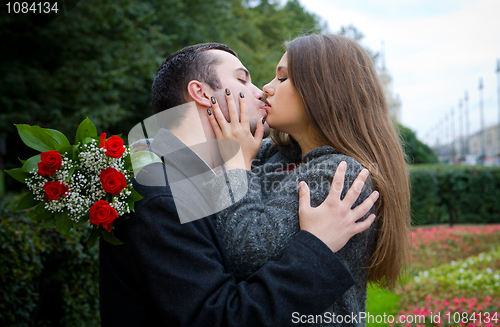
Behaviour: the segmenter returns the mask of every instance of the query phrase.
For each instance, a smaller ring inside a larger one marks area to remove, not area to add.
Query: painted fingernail
[[[212,95],[211,100],[212,104],[216,104],[216,101],[214,97]]]
[[[240,97],[240,98],[244,98],[244,94],[241,92],[239,93]]]
[[[374,191],[374,196],[377,200],[379,197],[379,192],[378,191]]]
[[[265,124],[266,118],[267,117],[263,117],[262,122],[262,124]]]
[[[363,171],[362,172],[365,177],[367,177],[369,175],[369,171],[367,169],[363,169]]]
[[[229,89],[227,88],[226,87],[225,92],[227,96],[231,95],[231,93]]]
[[[211,110],[209,109],[207,109],[207,112],[210,117],[212,114]]]

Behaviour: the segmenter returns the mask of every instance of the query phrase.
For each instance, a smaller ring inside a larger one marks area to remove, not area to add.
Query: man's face
[[[217,73],[223,89],[216,91],[214,96],[218,102],[222,112],[227,120],[229,121],[228,109],[225,97],[225,89],[228,88],[231,92],[237,107],[238,113],[240,112],[239,103],[239,92],[243,93],[247,102],[250,126],[251,132],[254,133],[256,128],[256,124],[262,123],[262,118],[268,115],[265,109],[266,105],[264,102],[266,96],[261,90],[251,83],[250,75],[248,71],[243,65],[238,58],[225,51],[219,50],[209,50],[211,53],[219,58],[221,63],[216,68]],[[264,138],[269,134],[269,125],[265,122]]]

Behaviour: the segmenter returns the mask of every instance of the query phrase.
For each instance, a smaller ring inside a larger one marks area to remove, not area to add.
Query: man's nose
[[[253,93],[254,97],[261,101],[264,101],[266,97],[265,93],[260,89],[254,85],[253,86]]]

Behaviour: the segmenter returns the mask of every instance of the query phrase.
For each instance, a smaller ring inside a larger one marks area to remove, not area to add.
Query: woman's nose
[[[264,85],[263,89],[264,93],[268,95],[268,96],[273,95],[274,91],[274,89],[271,84],[272,82],[267,83],[269,84]]]

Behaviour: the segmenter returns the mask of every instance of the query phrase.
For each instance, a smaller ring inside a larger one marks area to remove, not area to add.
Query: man
[[[308,192],[301,192],[301,208],[305,214],[301,216],[301,222],[312,227],[297,234],[287,247],[281,261],[268,263],[246,281],[238,282],[228,271],[228,266],[215,229],[215,218],[212,213],[201,219],[200,212],[213,213],[214,207],[195,183],[184,183],[178,192],[174,192],[172,185],[197,176],[220,173],[218,167],[223,166],[213,141],[215,137],[206,116],[213,95],[227,115],[223,90],[228,87],[236,97],[241,93],[247,98],[252,129],[267,134],[270,128],[261,121],[265,114],[264,93],[251,83],[250,75],[232,50],[223,44],[209,43],[188,47],[171,55],[159,69],[153,85],[153,106],[155,113],[160,114],[190,103],[175,119],[157,119],[164,128],[159,130],[151,145],[151,149],[162,157],[164,164],[150,164],[135,177],[134,186],[145,198],[136,204],[134,217],[116,225],[115,235],[125,243],[117,247],[104,242],[100,242],[100,297],[102,326],[280,326],[292,324],[292,314],[318,314],[354,284],[352,277],[330,248],[337,241],[334,235],[337,228],[331,226],[327,207],[309,208]],[[368,228],[368,223],[357,223],[358,227]],[[205,146],[199,147],[200,139],[205,139]],[[353,205],[342,201],[347,210]],[[361,216],[348,218],[354,223]],[[350,235],[361,232],[359,228]]]

